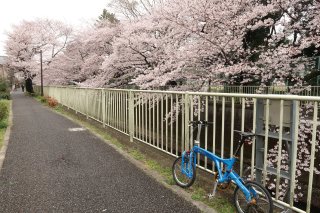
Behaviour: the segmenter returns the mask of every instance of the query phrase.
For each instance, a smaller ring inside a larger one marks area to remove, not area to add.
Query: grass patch
[[[2,147],[4,140],[4,136],[7,128],[9,124],[9,115],[11,108],[11,101],[7,100],[0,100],[0,111],[1,109],[0,116],[0,148]]]
[[[219,195],[219,193],[216,194],[214,198],[209,199],[208,194],[204,189],[198,186],[197,186],[192,189],[191,190],[192,195],[191,197],[193,200],[200,201],[211,207],[220,213],[229,213],[236,212],[236,211],[233,204],[224,196]]]
[[[191,198],[194,200],[200,201],[204,201],[207,195],[206,191],[202,188],[200,187],[196,187],[193,192]]]
[[[145,162],[146,159],[144,155],[140,152],[138,150],[132,149],[133,150],[129,150],[128,152],[134,159]]]
[[[168,183],[170,185],[175,185],[175,183],[173,179],[172,174],[171,168],[167,167],[164,167],[157,162],[153,160],[149,159],[147,159],[146,162],[146,164],[148,167],[149,168],[156,171],[161,174],[164,178],[166,183]]]
[[[4,141],[4,137],[6,130],[7,129],[0,129],[0,150],[2,146]]]

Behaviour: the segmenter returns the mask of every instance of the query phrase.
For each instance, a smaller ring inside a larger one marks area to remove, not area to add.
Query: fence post
[[[89,109],[88,98],[88,89],[87,88],[85,89],[86,93],[86,117],[88,120],[89,115],[88,117],[89,110],[88,107]]]
[[[106,125],[106,94],[105,89],[102,89],[102,115],[103,127],[107,126]]]
[[[70,109],[70,105],[69,92],[69,88],[66,88],[65,93],[65,100],[67,100],[66,103],[68,104],[66,104],[69,111]]]
[[[300,101],[294,100],[293,103],[293,111],[292,109],[293,117],[292,126],[290,131],[292,140],[292,143],[290,148],[291,150],[291,157],[289,154],[290,164],[289,172],[291,173],[290,186],[289,184],[290,194],[290,207],[293,207],[294,201],[295,188],[296,174],[297,151],[298,147],[299,131],[299,117]]]
[[[128,104],[129,110],[128,108],[129,114],[129,130],[130,142],[133,142],[134,134],[134,94],[132,90],[130,90],[129,93],[129,106]]]
[[[184,99],[185,111],[185,122],[184,126],[185,130],[185,149],[186,151],[190,150],[190,146],[188,145],[190,145],[189,130],[190,126],[189,128],[190,114],[190,108],[189,110],[190,104],[190,100],[189,96],[190,98],[188,91],[185,95]]]

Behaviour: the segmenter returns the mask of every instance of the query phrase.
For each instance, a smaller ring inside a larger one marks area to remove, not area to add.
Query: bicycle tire
[[[251,212],[266,213],[272,213],[273,211],[273,202],[270,194],[265,187],[258,183],[253,181],[247,181],[246,183],[245,181],[245,185],[249,190],[253,187],[255,191],[259,191],[260,195],[255,197],[256,201],[256,204],[249,204],[246,200],[245,196],[241,189],[237,186],[234,192],[234,197],[233,195],[234,203],[234,204],[236,208],[238,213],[247,213]],[[262,207],[260,206],[262,202],[261,201],[265,202],[265,205]],[[242,201],[240,205],[240,196],[242,197],[241,199]],[[253,194],[252,195],[254,198]]]
[[[183,174],[182,171],[181,165],[182,159],[182,157],[178,157],[174,162],[172,168],[172,172],[173,178],[178,186],[185,188],[190,187],[194,182],[196,178],[196,169],[194,164],[192,164],[191,171],[186,171],[188,172],[192,172],[192,177],[190,178],[185,175],[187,174]],[[189,160],[191,159],[187,159],[184,161],[186,166],[190,168],[188,164],[191,162],[191,163],[193,162]]]

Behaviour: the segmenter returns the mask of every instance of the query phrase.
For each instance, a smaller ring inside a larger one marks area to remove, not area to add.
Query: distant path
[[[0,177],[0,212],[109,212],[196,212],[200,211],[146,175],[108,145],[87,131],[75,132],[69,132],[69,128],[80,127],[67,119],[48,110],[33,99],[25,96],[21,93],[14,93],[13,98],[13,125],[9,144]]]

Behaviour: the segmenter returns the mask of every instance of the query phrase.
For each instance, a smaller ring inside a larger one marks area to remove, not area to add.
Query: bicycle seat
[[[255,133],[249,132],[244,132],[237,130],[233,130],[238,133],[239,133],[241,137],[250,137],[255,136]]]

